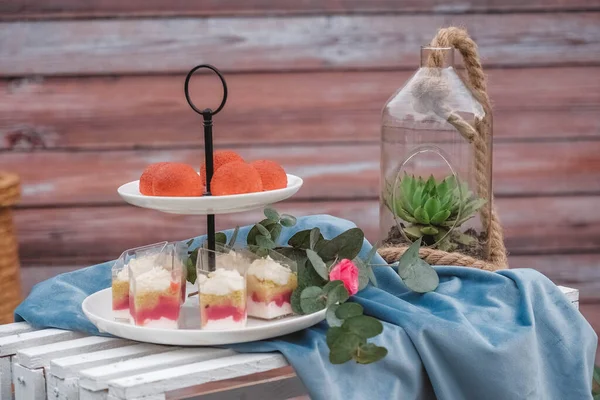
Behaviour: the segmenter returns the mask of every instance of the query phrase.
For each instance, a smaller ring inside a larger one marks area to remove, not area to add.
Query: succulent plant
[[[402,229],[406,236],[412,240],[423,239],[423,243],[427,245],[437,244],[440,249],[449,251],[456,248],[455,241],[469,246],[476,238],[463,234],[455,229],[471,218],[484,205],[486,201],[477,197],[469,189],[467,183],[458,181],[453,174],[438,182],[432,175],[426,180],[421,177],[416,178],[405,173],[398,184],[392,184],[388,182],[384,198],[386,205],[394,215],[407,223]]]

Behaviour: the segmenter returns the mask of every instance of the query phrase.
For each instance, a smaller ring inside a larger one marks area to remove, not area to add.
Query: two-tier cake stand
[[[196,215],[207,215],[207,245],[210,250],[215,250],[215,215],[220,214],[235,213],[258,209],[291,197],[299,190],[303,182],[301,178],[288,174],[288,184],[286,188],[247,194],[216,196],[211,196],[210,183],[214,172],[213,153],[213,116],[219,113],[225,105],[228,94],[227,84],[221,72],[212,65],[203,64],[195,67],[186,76],[184,88],[186,100],[192,109],[203,117],[205,162],[206,166],[206,193],[201,197],[163,197],[142,195],[139,190],[139,181],[128,182],[117,189],[119,194],[126,202],[136,206],[173,214]],[[325,319],[325,310],[308,315],[286,317],[281,319],[268,321],[249,318],[245,328],[234,330],[201,330],[197,296],[188,298],[181,311],[180,329],[161,329],[138,326],[131,324],[115,321],[112,316],[111,299],[111,289],[107,288],[86,298],[82,305],[84,313],[99,330],[124,338],[145,342],[174,345],[217,345],[246,342],[270,338],[288,334],[311,326]],[[190,96],[189,83],[193,74],[200,69],[209,69],[218,76],[223,86],[223,98],[219,106],[213,110],[209,108],[201,109],[195,106]]]

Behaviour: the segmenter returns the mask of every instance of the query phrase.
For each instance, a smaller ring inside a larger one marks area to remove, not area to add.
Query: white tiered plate
[[[115,321],[112,316],[112,290],[108,288],[86,297],[82,305],[82,309],[90,321],[100,330],[118,337],[144,342],[160,344],[186,346],[211,346],[247,342],[272,338],[295,332],[312,326],[324,320],[326,309],[309,315],[285,317],[277,320],[267,321],[249,318],[245,328],[237,330],[226,330],[212,331],[200,329],[200,316],[197,296],[188,298],[181,311],[180,322],[181,329],[161,329],[142,327]]]
[[[286,188],[268,191],[246,194],[223,196],[187,197],[163,197],[142,195],[139,190],[139,180],[127,183],[118,188],[119,195],[127,202],[136,206],[174,214],[200,215],[242,212],[260,208],[286,199],[292,196],[299,190],[303,183],[302,179],[293,175],[287,174],[288,184]]]

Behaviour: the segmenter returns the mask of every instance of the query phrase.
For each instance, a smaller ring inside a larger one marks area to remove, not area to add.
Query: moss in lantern
[[[422,239],[423,244],[427,246],[433,246],[441,250],[450,252],[457,250],[479,256],[481,252],[481,239],[475,231],[470,229],[462,233],[458,228],[472,217],[487,201],[477,197],[469,189],[467,183],[458,181],[453,174],[438,182],[432,175],[427,180],[404,173],[403,177],[398,181],[394,183],[387,182],[384,198],[386,206],[396,218],[405,222],[393,228],[388,237],[387,242],[394,243],[412,241]]]

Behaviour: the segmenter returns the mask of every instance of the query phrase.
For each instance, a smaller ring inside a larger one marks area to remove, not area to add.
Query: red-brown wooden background
[[[61,272],[116,258],[124,249],[165,239],[183,239],[203,233],[204,217],[169,216],[125,205],[116,194],[117,185],[137,178],[146,164],[161,160],[177,160],[199,164],[202,152],[201,120],[186,105],[182,91],[185,72],[198,63],[211,62],[226,72],[231,96],[215,127],[217,145],[238,149],[246,158],[273,158],[283,163],[287,170],[306,179],[303,190],[280,208],[297,215],[328,213],[353,220],[376,240],[378,219],[379,111],[386,100],[417,67],[419,46],[428,43],[439,27],[457,24],[467,27],[479,45],[488,76],[495,113],[494,189],[510,252],[511,267],[537,268],[556,282],[581,289],[581,310],[598,332],[600,322],[600,0],[281,0],[201,0],[197,1],[47,0],[12,1],[0,3],[0,169],[18,172],[23,180],[23,199],[16,212],[24,288]],[[218,217],[218,228],[253,222],[258,212]],[[217,87],[209,76],[195,78],[193,91],[196,98]]]

